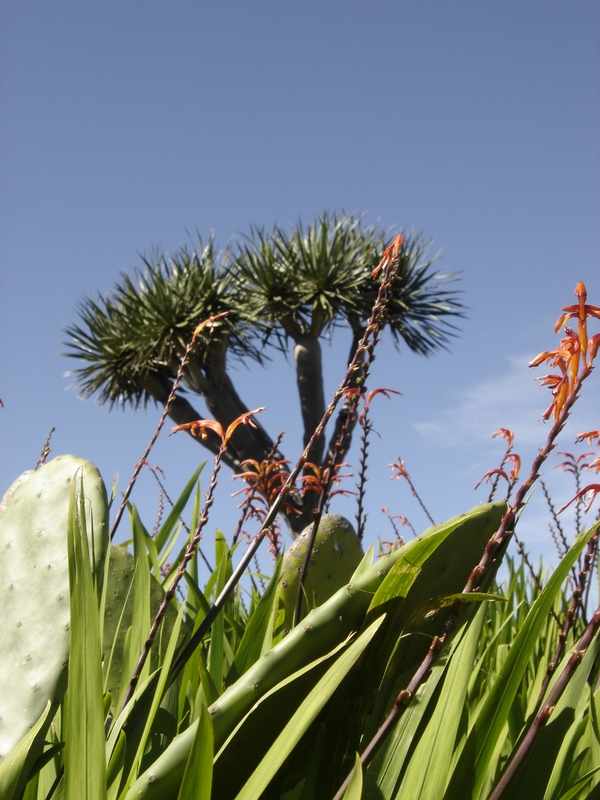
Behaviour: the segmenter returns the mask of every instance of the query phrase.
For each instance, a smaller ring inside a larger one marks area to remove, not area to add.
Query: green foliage
[[[316,427],[282,494],[283,476],[264,469],[262,526],[239,559],[241,525],[251,512],[253,488],[247,494],[243,519],[231,542],[218,530],[215,537],[215,565],[205,582],[198,567],[199,548],[229,438],[223,436],[202,509],[197,469],[161,526],[150,536],[134,505],[129,505],[133,553],[108,545],[106,491],[96,468],[81,459],[64,456],[17,480],[0,505],[0,603],[4,613],[0,644],[0,800],[186,800],[191,797],[215,800],[392,800],[397,797],[425,800],[590,799],[600,794],[600,607],[587,619],[586,593],[597,556],[600,523],[585,531],[577,513],[575,542],[569,547],[553,507],[549,504],[564,545],[559,564],[550,576],[507,558],[508,580],[498,585],[497,573],[532,487],[592,367],[600,335],[590,338],[589,359],[579,357],[587,338],[585,316],[600,309],[585,304],[585,286],[578,284],[579,305],[567,307],[568,316],[579,315],[579,339],[570,331],[558,350],[543,353],[535,362],[551,360],[563,375],[543,378],[553,388],[553,425],[525,480],[515,489],[521,458],[512,452],[512,432],[501,429],[509,444],[501,468],[488,472],[509,482],[509,500],[481,504],[374,558],[374,546],[365,557],[347,520],[320,516],[332,483],[309,457],[324,429]],[[271,578],[246,572],[262,540],[272,531],[285,494],[304,467],[319,495],[313,516],[318,533],[312,559],[303,539],[276,559]],[[359,418],[365,441],[371,425],[357,411],[356,367],[364,381],[388,300],[393,321],[392,283],[403,258],[400,238],[383,253],[379,293],[363,338],[322,425],[332,416],[337,401],[346,397],[346,413]],[[296,252],[295,269],[325,283],[333,277],[327,260],[340,235],[343,251],[356,231],[340,230],[328,217],[320,228],[279,243],[279,252]],[[289,319],[296,326],[332,324],[339,309],[324,295],[307,294]],[[600,491],[596,483],[580,489],[580,461],[571,456],[567,464],[577,479],[577,500]],[[339,454],[352,426],[342,421],[333,450]],[[302,592],[308,597],[307,615],[288,613]],[[196,497],[189,528],[181,519],[194,488]],[[366,478],[366,441],[362,452],[359,509]],[[180,520],[188,535],[175,557]],[[335,476],[336,455],[329,463],[328,476]],[[600,440],[600,430],[578,437]],[[352,280],[351,266],[337,278]],[[303,561],[309,574],[296,577]],[[600,459],[585,466],[600,471]],[[128,489],[116,520],[128,504]],[[303,328],[300,338],[316,334]]]
[[[72,490],[75,480],[81,480],[85,498],[85,523],[95,575],[95,591],[99,591],[108,537],[107,501],[104,485],[98,471],[90,462],[71,456],[63,456],[54,459],[40,469],[22,476],[7,493],[0,516],[0,580],[3,623],[0,627],[0,769],[5,758],[45,712],[49,700],[55,709],[66,691],[66,670],[69,653],[70,610],[69,605],[69,563],[67,555],[67,522]]]
[[[478,507],[426,532],[369,565],[370,554],[336,593],[319,604],[285,637],[274,644],[273,612],[280,564],[264,592],[251,582],[245,602],[241,591],[233,597],[184,670],[174,679],[171,670],[177,652],[232,574],[232,552],[222,535],[216,534],[216,566],[204,587],[188,572],[188,602],[178,603],[162,625],[155,656],[127,706],[121,710],[106,688],[123,697],[115,676],[132,665],[131,630],[136,618],[149,620],[174,572],[161,569],[170,536],[149,537],[134,507],[130,515],[135,555],[114,546],[101,573],[88,553],[90,514],[86,515],[88,492],[95,492],[89,465],[83,489],[74,483],[76,462],[69,481],[53,479],[54,460],[13,494],[13,504],[32,480],[41,487],[49,505],[54,494],[63,499],[63,548],[69,547],[71,627],[69,686],[63,709],[51,704],[39,712],[28,735],[21,734],[0,774],[0,798],[13,800],[27,786],[27,797],[46,800],[58,785],[63,797],[158,798],[331,798],[373,734],[379,728],[444,623],[467,578],[505,512],[505,503]],[[567,606],[566,576],[595,531],[580,537],[540,594],[522,567],[508,561],[509,577],[503,588],[485,584],[496,594],[477,594],[444,644],[430,675],[373,760],[357,769],[344,794],[349,798],[431,798],[486,797],[534,713],[541,683],[558,632],[548,608]],[[555,753],[552,763],[534,754],[511,787],[512,798],[525,788],[533,797],[583,797],[600,777],[594,770],[600,749],[597,638],[537,747]],[[51,612],[36,611],[48,626]],[[39,492],[28,492],[28,505]]]

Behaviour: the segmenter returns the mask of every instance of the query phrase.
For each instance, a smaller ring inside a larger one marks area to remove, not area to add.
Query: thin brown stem
[[[174,578],[164,596],[154,619],[124,696],[120,711],[123,711],[133,694],[163,618],[180,582],[186,571],[188,564],[193,557],[201,538],[203,528],[208,520],[208,513],[214,502],[214,493],[222,461],[222,455],[227,444],[223,442],[220,452],[215,456],[215,463],[208,490],[206,495],[204,507],[201,512],[194,534],[188,546]]]
[[[190,358],[191,352],[194,346],[199,329],[197,329],[187,346],[181,361],[175,378],[161,416],[153,435],[140,460],[136,465],[133,473],[125,492],[111,529],[110,536],[111,542],[114,537],[138,477],[163,427],[173,402],[182,379],[185,368]]]
[[[355,379],[356,372],[363,369],[363,357],[368,350],[371,342],[379,333],[385,321],[385,311],[394,276],[398,263],[398,258],[384,258],[380,266],[383,272],[377,298],[368,324],[354,356],[339,387],[336,391],[323,417],[294,467],[290,472],[285,483],[270,508],[259,530],[250,542],[245,553],[188,644],[177,658],[171,670],[171,681],[176,677],[210,628],[216,617],[239,581],[270,527],[272,526],[279,511],[307,461],[314,443],[319,440],[337,405]],[[359,387],[364,383],[364,376],[360,375],[358,379]]]
[[[151,472],[158,484],[165,498],[173,509],[174,504],[165,487],[158,476],[155,468],[150,467]],[[201,548],[198,546],[198,552],[210,572],[212,573],[213,569],[210,563]],[[190,529],[182,516],[178,518],[189,537],[190,534]]]
[[[556,707],[575,671],[579,666],[594,636],[600,627],[600,606],[596,611],[561,674],[554,685],[541,709],[521,742],[514,755],[510,760],[495,788],[489,796],[488,800],[500,800],[533,746],[538,737],[550,718]]]
[[[557,418],[548,434],[546,442],[535,457],[529,474],[516,493],[513,505],[508,508],[502,519],[498,530],[489,540],[479,563],[472,571],[461,593],[465,594],[477,591],[483,576],[495,561],[495,556],[500,547],[508,541],[512,535],[516,517],[525,505],[527,496],[533,485],[540,476],[540,469],[556,445],[555,441],[565,425],[584,381],[591,374],[592,366],[586,365],[576,382],[572,392],[567,398]],[[363,767],[369,763],[397,721],[402,715],[420,686],[426,679],[432,666],[448,637],[456,627],[459,616],[465,605],[464,601],[457,600],[454,604],[440,636],[435,637],[425,658],[406,688],[397,696],[393,709],[362,754],[360,760]],[[354,772],[353,768],[333,800],[341,800]],[[600,626],[600,609],[598,613]]]

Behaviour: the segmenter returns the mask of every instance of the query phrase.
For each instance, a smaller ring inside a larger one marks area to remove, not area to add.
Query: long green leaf
[[[132,624],[126,635],[121,673],[121,685],[118,702],[118,707],[120,707],[128,685],[142,650],[151,625],[151,577],[147,554],[146,541],[143,528],[136,509],[132,506],[131,513],[131,524],[134,537],[134,550],[135,568],[133,582],[133,607]],[[150,675],[150,660],[147,659],[139,679],[144,680]]]
[[[401,796],[405,796],[414,800],[426,800],[442,797],[451,773],[451,765],[456,737],[460,722],[481,630],[488,605],[483,604],[473,619],[468,625],[459,645],[454,652],[447,667],[443,685],[433,713],[425,729],[420,737],[415,751],[411,758],[400,789]]]
[[[277,564],[269,583],[247,624],[243,637],[236,652],[234,660],[227,676],[228,686],[239,678],[262,654],[265,637],[269,624],[277,592],[277,588],[281,567],[281,558]]]
[[[200,714],[196,735],[189,756],[180,790],[178,796],[178,800],[211,800],[214,745],[214,741],[211,718],[203,704]]]
[[[38,721],[12,750],[0,765],[0,800],[10,800],[19,795],[29,777],[30,772],[38,754],[43,748],[44,738],[55,711],[49,699],[46,708]]]
[[[366,770],[364,796],[370,800],[390,800],[396,796],[397,788],[414,745],[418,740],[418,731],[423,728],[432,711],[440,683],[443,679],[452,654],[461,641],[464,632],[460,631],[443,650],[433,666],[428,680],[420,686],[413,700],[389,737]]]
[[[353,643],[346,650],[329,669],[301,704],[243,788],[237,796],[236,800],[256,800],[266,788],[278,770],[322,709],[344,677],[349,671],[372,638],[385,617],[381,616]]]
[[[217,616],[212,626],[211,641],[208,663],[208,669],[216,687],[221,694],[223,690],[224,662],[224,649],[225,627],[224,615],[222,613]],[[226,541],[221,532],[217,531],[216,535],[215,546],[217,565],[216,570],[217,574],[216,587],[217,595],[220,594],[231,573],[231,555]]]
[[[522,678],[528,665],[530,656],[537,644],[539,635],[546,622],[551,607],[561,586],[573,565],[595,532],[596,526],[580,537],[564,557],[530,610],[513,643],[497,678],[475,720],[444,796],[444,800],[470,800],[478,797],[486,779],[488,767],[501,735]]]
[[[68,548],[70,595],[70,635],[68,689],[65,698],[65,758],[64,800],[106,800],[106,772],[100,631],[96,593],[94,589],[86,531],[85,502],[82,479],[77,493],[77,480],[73,482],[68,524]]]
[[[156,688],[148,716],[146,717],[144,728],[137,751],[133,766],[128,777],[128,786],[137,776],[137,771],[143,757],[150,732],[155,720],[156,714],[164,695],[167,684],[169,671],[173,660],[185,608],[184,603],[180,608],[172,631],[162,667],[160,671]]]
[[[356,754],[355,764],[352,776],[342,800],[360,800],[362,795],[363,781],[363,771],[359,753]]]
[[[173,507],[167,518],[156,535],[155,540],[156,547],[159,553],[167,542],[171,533],[175,527],[198,481],[199,476],[204,467],[207,462],[203,462],[196,470],[186,485],[183,491]]]

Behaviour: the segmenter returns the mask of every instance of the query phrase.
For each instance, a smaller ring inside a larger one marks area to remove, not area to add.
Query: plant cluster
[[[233,360],[249,365],[265,364],[274,348],[293,357],[304,433],[303,446],[310,440],[326,410],[321,344],[338,326],[351,331],[350,362],[367,328],[379,286],[372,273],[392,239],[379,226],[364,226],[360,218],[325,212],[306,228],[299,222],[289,235],[280,225],[269,231],[254,227],[250,235],[219,252],[212,238],[193,249],[184,247],[173,255],[154,253],[133,276],[125,274],[110,294],[85,298],[79,308],[80,323],[68,326],[68,354],[82,364],[71,373],[83,397],[96,396],[101,404],[138,407],[152,401],[167,407],[171,419],[192,433],[201,414],[194,405],[194,396],[203,398],[210,416],[225,429],[248,410],[235,387],[230,368]],[[452,321],[464,314],[457,292],[448,286],[455,276],[436,273],[422,236],[404,236],[387,301],[385,323],[397,344],[403,341],[412,352],[428,355],[445,346],[455,330]],[[287,469],[287,461],[259,422],[253,427],[237,428],[221,459],[237,473],[270,457]],[[323,432],[312,444],[309,460],[321,469],[329,468],[342,428],[355,425],[348,403],[342,403],[328,443]],[[288,497],[285,518],[296,535],[311,521],[315,498],[313,494],[291,493]],[[213,453],[219,452],[219,437],[208,427],[199,441]],[[351,438],[344,436],[344,447],[336,449],[341,463]],[[211,318],[215,323],[198,333],[198,323]]]
[[[579,514],[575,539],[570,543],[552,507],[552,526],[561,543],[560,563],[550,575],[505,555],[529,495],[592,369],[600,346],[600,334],[588,335],[588,319],[600,319],[600,308],[587,304],[583,284],[577,285],[578,304],[564,308],[558,327],[576,318],[577,334],[568,328],[557,349],[542,353],[532,364],[550,363],[557,372],[540,379],[552,392],[550,429],[524,480],[510,430],[499,429],[508,444],[501,466],[486,473],[492,496],[505,481],[506,499],[486,502],[376,556],[373,546],[321,596],[321,586],[358,537],[347,522],[324,517],[355,417],[362,433],[357,499],[359,531],[366,527],[363,505],[373,392],[367,393],[368,368],[385,322],[394,312],[396,278],[405,256],[403,239],[399,236],[385,248],[371,277],[378,290],[341,384],[315,426],[296,465],[283,465],[274,442],[264,458],[252,461],[238,532],[253,514],[259,529],[252,538],[217,533],[214,548],[215,567],[203,583],[199,548],[213,504],[219,470],[239,431],[254,431],[256,411],[244,411],[231,421],[187,419],[173,428],[216,443],[213,469],[202,501],[197,471],[153,534],[144,526],[130,492],[171,407],[198,340],[230,319],[217,307],[194,327],[176,366],[158,429],[139,464],[109,531],[110,501],[94,466],[71,456],[58,457],[16,480],[0,507],[0,586],[5,625],[0,631],[0,799],[219,800],[342,800],[502,798],[577,799],[600,797],[600,607],[590,611],[586,603],[597,554],[600,522],[586,529]],[[296,542],[303,545],[295,588],[288,592],[290,562],[277,556],[265,589],[248,567],[293,493],[302,495],[302,479],[314,497],[312,520]],[[311,459],[340,402],[350,410],[333,443],[328,474]],[[134,553],[110,543],[124,512],[129,513]],[[592,505],[600,484],[577,484],[574,503]],[[179,552],[180,518],[194,495],[192,516]],[[579,482],[584,462],[568,455],[563,463]],[[509,579],[499,586],[496,573],[505,556]],[[598,445],[600,431],[587,431],[577,438]],[[267,247],[270,240],[257,234],[247,248]],[[290,324],[309,325],[300,305]],[[396,476],[411,481],[404,463],[398,458]],[[600,472],[600,458],[584,463],[594,473]]]

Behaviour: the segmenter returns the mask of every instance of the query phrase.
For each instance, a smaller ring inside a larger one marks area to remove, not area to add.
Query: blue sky
[[[84,295],[110,291],[122,271],[131,271],[155,246],[169,251],[213,230],[221,246],[253,224],[288,226],[328,208],[366,214],[366,221],[423,233],[442,254],[439,270],[459,272],[468,316],[450,351],[425,360],[382,341],[371,384],[400,390],[403,397],[377,400],[368,499],[370,537],[389,538],[390,528],[380,510],[383,505],[423,528],[427,523],[405,484],[390,481],[389,464],[400,455],[437,521],[462,511],[486,497],[473,484],[501,459],[502,443],[489,437],[499,427],[515,428],[515,447],[526,467],[547,433],[539,420],[550,396],[537,385],[526,361],[558,342],[552,328],[562,306],[572,302],[576,281],[586,281],[590,302],[600,304],[599,233],[600,8],[596,2],[451,2],[263,2],[37,2],[5,0],[0,4],[0,173],[1,343],[0,488],[3,492],[19,473],[35,465],[48,429],[54,425],[53,454],[72,452],[95,461],[109,485],[118,470],[123,489],[154,428],[161,410],[112,412],[77,397],[63,373],[74,365],[61,356],[64,327],[77,321],[76,306]],[[292,459],[300,453],[299,411],[291,365],[279,358],[269,369],[234,367],[233,378],[247,406],[267,405],[263,421],[273,436],[285,427],[284,451]],[[206,452],[185,437],[162,437],[150,460],[164,469],[169,490],[175,495]],[[598,376],[593,375],[558,449],[569,449],[578,431],[599,427]],[[553,556],[539,490],[520,529],[533,553]],[[237,517],[230,476],[224,475],[207,534],[232,530]],[[342,375],[349,342],[341,330],[325,348],[327,393],[333,391]],[[155,486],[146,474],[133,498],[150,527],[157,507]],[[558,502],[569,497],[572,487],[547,466]],[[355,508],[350,499],[336,507],[352,519]]]

